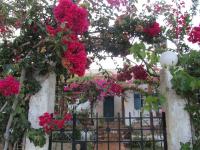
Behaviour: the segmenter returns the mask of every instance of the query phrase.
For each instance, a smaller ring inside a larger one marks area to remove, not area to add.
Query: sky
[[[113,61],[110,57],[108,57],[104,60],[102,60],[100,61],[96,59],[95,62],[97,61],[97,63],[92,63],[90,66],[90,70],[96,70],[100,68],[98,64],[102,64],[100,65],[105,69],[111,70],[115,69],[117,65],[121,68],[123,67],[123,62],[122,58],[116,57],[115,57]],[[156,1],[154,0],[139,0],[137,5],[137,9],[141,10],[143,4],[145,4],[149,2],[152,3]],[[194,16],[192,24],[194,25],[192,26],[198,26],[200,23],[200,15],[198,14],[195,16]],[[185,40],[186,42],[192,49],[199,50],[200,48],[198,44],[192,44],[186,40]],[[192,4],[191,0],[184,0],[186,8],[187,9],[189,9],[190,8]],[[168,44],[167,44],[169,49],[174,49],[176,48],[174,44],[169,41],[168,40]],[[162,25],[164,25],[162,19],[163,21],[163,17],[160,18],[159,17],[157,21]],[[136,62],[132,55],[128,55],[127,58],[135,62]],[[172,0],[167,0],[168,4],[173,4]],[[104,55],[106,55],[105,52]]]

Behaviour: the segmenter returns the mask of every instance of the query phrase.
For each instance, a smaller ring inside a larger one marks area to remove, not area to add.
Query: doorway
[[[112,96],[107,96],[106,98],[105,96],[104,103],[103,107],[104,107],[103,111],[104,117],[109,117],[105,119],[107,120],[105,121],[114,121],[114,97]]]

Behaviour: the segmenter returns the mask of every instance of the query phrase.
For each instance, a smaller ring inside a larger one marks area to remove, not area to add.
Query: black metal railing
[[[100,117],[96,113],[95,117],[85,118],[73,114],[73,119],[71,123],[64,129],[52,132],[50,136],[49,146],[49,150],[71,150],[69,149],[76,150],[121,150],[127,148],[131,150],[133,149],[142,150],[167,150],[166,130],[165,113],[163,113],[158,116],[153,116],[153,112],[150,112],[149,116],[142,116],[141,112],[139,117],[132,117],[130,112],[128,117],[121,117],[119,113],[118,113],[117,117]]]

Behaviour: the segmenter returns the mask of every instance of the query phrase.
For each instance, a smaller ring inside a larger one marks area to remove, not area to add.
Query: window
[[[141,94],[137,93],[134,93],[134,109],[136,110],[140,110],[143,105],[143,100]]]

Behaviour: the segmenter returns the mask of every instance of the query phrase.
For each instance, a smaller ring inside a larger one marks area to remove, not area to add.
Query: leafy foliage
[[[176,91],[179,95],[190,96],[191,92],[193,92],[198,89],[200,88],[200,83],[199,79],[192,76],[183,70],[180,70],[178,71],[173,74],[173,78],[172,82],[173,86],[176,90]]]
[[[184,143],[181,142],[181,149],[179,150],[191,150],[191,143],[190,142]]]
[[[195,94],[199,92],[200,60],[199,52],[195,52],[187,53],[191,50],[184,40],[186,35],[190,32],[192,16],[197,11],[196,0],[193,1],[193,6],[191,12],[184,11],[184,3],[177,2],[175,6],[171,5],[166,2],[157,1],[153,4],[144,4],[141,12],[136,6],[137,1],[129,1],[123,5],[117,4],[123,8],[113,6],[109,1],[101,0],[98,1],[88,0],[81,1],[79,0],[67,2],[73,2],[83,10],[85,8],[89,11],[90,31],[77,35],[75,43],[70,43],[72,38],[68,39],[73,32],[67,28],[68,23],[60,22],[57,20],[62,19],[62,11],[58,11],[57,17],[54,16],[54,8],[57,1],[35,0],[19,0],[11,1],[3,0],[0,5],[0,76],[2,77],[11,74],[19,78],[22,67],[27,71],[20,95],[20,102],[15,111],[11,108],[15,98],[13,97],[8,98],[0,97],[0,107],[6,106],[0,114],[0,136],[3,140],[3,133],[10,114],[14,114],[14,118],[11,128],[13,132],[11,133],[12,143],[22,136],[29,126],[27,119],[28,105],[28,100],[30,96],[38,92],[41,87],[37,80],[34,77],[36,72],[40,75],[44,75],[54,70],[58,76],[64,76],[64,81],[74,76],[71,72],[75,71],[83,75],[79,67],[86,64],[86,54],[82,43],[85,43],[87,53],[93,52],[94,56],[103,59],[104,57],[98,52],[106,52],[111,54],[111,57],[118,56],[122,56],[128,65],[133,63],[124,56],[131,53],[138,62],[141,66],[144,66],[145,73],[147,72],[153,83],[153,77],[158,77],[157,66],[160,54],[167,49],[165,43],[167,39],[174,43],[177,48],[176,52],[181,55],[180,64],[183,68],[175,71],[173,81],[172,81],[177,93],[189,99],[186,109],[190,112],[196,128],[196,132],[197,140],[199,137],[199,104],[197,96]],[[39,130],[35,130],[29,129],[28,136],[36,145],[41,146],[45,143],[44,133]],[[157,109],[163,99],[162,96],[152,96],[151,92],[146,99],[146,107],[148,110]],[[83,94],[81,99],[94,99],[98,93],[94,89],[94,85]],[[83,50],[80,58],[84,58],[84,61],[77,59],[77,45]],[[163,28],[157,21],[159,16],[163,16],[165,25]],[[73,98],[73,91],[66,93]],[[66,61],[61,60],[66,52]],[[67,39],[66,44],[63,44],[63,38]],[[67,16],[70,17],[76,17],[80,15]],[[69,44],[73,47],[69,51]],[[78,63],[78,67],[74,67],[76,63]],[[79,21],[74,22],[79,23]]]
[[[40,84],[36,79],[32,78],[28,80],[26,80],[24,81],[24,85],[23,89],[22,89],[24,94],[29,94],[33,95],[38,92],[41,88],[41,85]]]
[[[160,107],[164,104],[165,100],[165,97],[161,95],[157,96],[147,96],[145,100],[145,102],[144,109],[150,111],[154,110],[157,111],[158,111]]]
[[[37,146],[41,147],[46,143],[46,139],[45,134],[43,130],[44,129],[31,129],[33,128],[29,129],[29,133],[28,131],[27,136],[29,138],[31,142],[33,142],[35,146]]]

